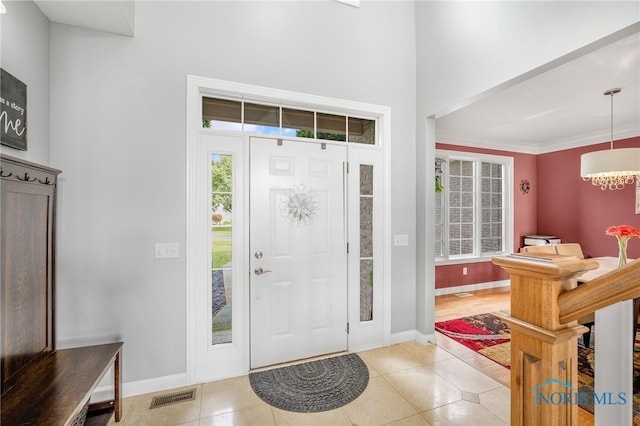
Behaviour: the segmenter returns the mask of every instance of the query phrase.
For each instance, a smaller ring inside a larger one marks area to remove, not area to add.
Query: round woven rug
[[[249,373],[250,383],[255,393],[267,403],[275,407],[288,411],[308,413],[331,410],[342,406],[352,401],[360,395],[368,385],[369,373],[367,366],[358,355],[354,353],[259,372]]]

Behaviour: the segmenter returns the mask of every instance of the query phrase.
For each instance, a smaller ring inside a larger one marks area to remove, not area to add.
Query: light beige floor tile
[[[424,344],[417,342],[407,342],[401,344],[400,347],[415,357],[422,364],[431,364],[438,361],[442,361],[454,357],[454,355],[435,344],[434,343]]]
[[[278,426],[298,426],[302,425],[309,426],[324,426],[328,425],[337,426],[351,426],[352,424],[351,420],[342,407],[337,409],[315,413],[299,413],[282,410],[277,408],[273,408],[274,417]]]
[[[417,414],[417,411],[382,377],[375,377],[370,379],[369,384],[365,390],[360,396],[343,408],[353,423],[360,426],[371,425],[382,425],[397,420]]]
[[[429,422],[421,415],[417,413],[417,415],[412,416],[388,423],[384,426],[431,426]]]
[[[257,405],[263,404],[263,402],[254,392],[249,382],[248,375],[234,378],[212,382],[203,384],[201,417],[209,417],[233,411],[237,411]]]
[[[184,402],[163,407],[148,409],[148,404],[146,409],[137,409],[134,407],[128,412],[126,416],[123,416],[121,424],[125,426],[171,426],[199,420],[200,414],[200,401],[193,401],[191,402]]]
[[[427,366],[418,367],[383,376],[400,394],[420,412],[451,403],[462,399],[461,391],[446,380],[437,374]]]
[[[509,424],[500,418],[481,405],[466,401],[461,400],[423,413],[423,415],[431,425],[436,426],[462,425],[467,426],[471,425],[476,426],[505,426]]]
[[[376,377],[381,375],[377,370],[370,365],[366,363],[366,359],[365,361],[363,357],[363,360],[367,366],[369,373],[369,377]]]
[[[228,412],[210,417],[205,417],[200,420],[199,426],[254,426],[258,425],[263,426],[275,426],[276,424],[271,406],[265,403],[261,403],[261,404],[235,411]]]
[[[439,375],[445,378],[450,383],[462,390],[475,393],[481,393],[501,387],[500,383],[492,379],[466,363],[456,358],[452,358],[442,361],[437,362],[427,367],[432,369]]]
[[[399,345],[394,345],[386,347],[367,351],[359,353],[359,354],[366,364],[382,375],[415,367],[420,365],[420,361]]]
[[[126,426],[171,426],[198,420],[200,416],[200,407],[202,399],[202,393],[201,384],[187,387],[171,389],[164,391],[141,395],[131,398],[131,404],[122,417],[121,425]],[[192,388],[196,388],[196,399],[192,401],[186,401],[152,409],[149,408],[152,400],[155,396],[171,394]]]
[[[434,344],[430,344],[424,345],[418,342],[407,342],[400,345],[401,348],[409,353],[422,364],[431,364],[435,362],[452,358],[455,356]]]
[[[480,404],[496,415],[508,424],[510,421],[510,400],[511,396],[509,388],[503,386],[499,388],[480,394]]]

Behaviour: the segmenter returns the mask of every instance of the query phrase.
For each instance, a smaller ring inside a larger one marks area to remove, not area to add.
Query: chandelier
[[[610,149],[583,154],[581,157],[581,177],[586,181],[590,180],[594,186],[600,186],[601,189],[620,190],[627,184],[633,184],[636,178],[640,178],[640,148],[631,148],[613,149],[613,96],[621,91],[619,87],[604,92],[604,95],[611,97],[611,136]]]

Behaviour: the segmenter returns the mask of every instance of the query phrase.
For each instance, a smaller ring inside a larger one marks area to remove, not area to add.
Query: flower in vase
[[[629,239],[633,237],[640,237],[640,232],[634,227],[627,225],[619,225],[615,226],[612,226],[606,229],[606,234],[617,237],[619,249],[618,262],[618,267],[624,266],[627,261],[627,244]]]

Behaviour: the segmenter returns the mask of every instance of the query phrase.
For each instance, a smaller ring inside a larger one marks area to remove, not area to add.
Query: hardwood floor
[[[477,314],[510,309],[510,287],[500,287],[492,289],[444,295],[435,297],[435,317],[436,321],[442,321]]]
[[[508,311],[510,307],[510,290],[508,286],[499,288],[445,295],[435,297],[435,318],[436,322],[478,314],[503,310]],[[447,337],[442,334],[436,332],[438,346],[446,350],[488,376],[510,388],[510,370],[500,365]],[[593,414],[583,409],[578,409],[578,425],[583,426],[592,426],[594,422]]]

